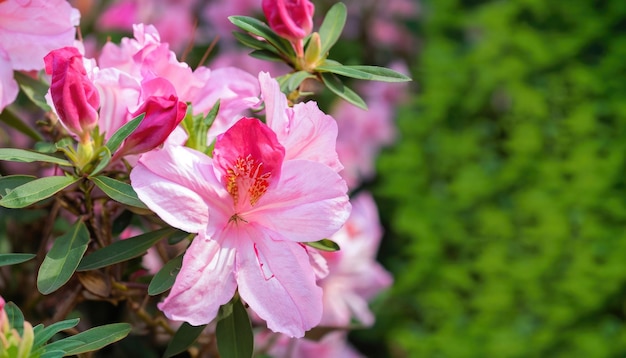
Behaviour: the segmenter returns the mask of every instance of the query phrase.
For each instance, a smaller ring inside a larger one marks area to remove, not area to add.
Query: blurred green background
[[[400,141],[378,159],[378,177],[373,186],[387,230],[380,255],[381,262],[395,275],[395,286],[375,304],[379,317],[374,329],[352,333],[353,342],[369,356],[426,357],[626,357],[626,1],[464,0],[428,0],[420,2],[422,11],[415,30],[421,44],[411,70],[419,89],[398,116]]]

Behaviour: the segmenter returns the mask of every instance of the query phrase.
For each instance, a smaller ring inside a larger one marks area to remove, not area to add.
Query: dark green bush
[[[414,102],[401,111],[399,119],[401,141],[380,158],[378,194],[383,219],[391,225],[382,247],[381,260],[395,275],[396,284],[379,308],[380,316],[375,331],[356,335],[357,343],[378,334],[385,335],[388,353],[397,356],[442,357],[626,357],[626,1],[492,1],[424,0],[419,35],[424,44],[413,71],[420,90]]]

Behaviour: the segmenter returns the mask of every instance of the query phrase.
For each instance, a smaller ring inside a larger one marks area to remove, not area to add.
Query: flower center
[[[228,169],[225,176],[226,182],[226,188],[233,198],[236,209],[245,202],[249,202],[251,206],[255,205],[263,194],[266,192],[269,185],[269,180],[271,176],[271,172],[263,172],[263,163],[253,158],[252,155],[248,155],[244,158],[240,157],[234,162],[232,167]]]

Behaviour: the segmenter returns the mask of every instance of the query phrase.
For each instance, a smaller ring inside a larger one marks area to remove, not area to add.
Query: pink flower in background
[[[97,89],[88,77],[83,62],[83,58],[76,47],[65,47],[52,51],[44,57],[46,70],[51,77],[50,94],[59,119],[68,130],[76,135],[84,142],[90,139],[90,133],[96,125],[98,120],[98,109],[100,105],[100,99]]]
[[[334,252],[321,252],[328,262],[329,274],[317,283],[323,288],[324,296],[324,312],[320,325],[334,327],[348,327],[354,318],[362,325],[371,326],[374,322],[374,317],[368,307],[368,300],[392,284],[392,276],[376,261],[376,257],[382,235],[382,230],[375,201],[369,193],[362,192],[352,199],[352,212],[348,220],[341,230],[329,238],[339,244],[341,250]]]
[[[220,46],[226,41],[226,46],[231,47],[236,42],[232,37],[232,32],[238,29],[228,20],[228,16],[237,15],[254,16],[255,12],[260,12],[261,6],[260,0],[240,0],[236,1],[228,0],[214,0],[207,3],[203,10],[201,15],[204,21],[208,24],[211,36],[220,36]],[[233,43],[228,44],[229,41]]]
[[[134,38],[123,38],[119,45],[109,42],[105,44],[98,60],[100,68],[116,68],[142,81],[162,76],[172,83],[179,98],[183,101],[194,101],[198,93],[204,86],[210,75],[208,68],[201,67],[193,71],[188,64],[178,61],[174,52],[170,51],[168,44],[161,42],[160,35],[154,26],[139,24],[134,26]]]
[[[258,81],[254,76],[240,69],[233,67],[226,67],[212,70],[208,78],[201,89],[197,92],[192,102],[194,114],[202,113],[206,114],[211,110],[218,100],[220,101],[220,108],[217,117],[211,127],[208,134],[210,143],[220,134],[225,132],[229,128],[250,109],[259,105],[258,95],[260,91]]]
[[[131,173],[131,183],[142,201],[170,225],[198,235],[185,254],[182,268],[168,297],[159,306],[170,319],[186,321],[194,325],[209,323],[216,317],[219,307],[230,300],[237,289],[242,298],[267,324],[269,329],[299,338],[320,321],[322,292],[315,283],[315,275],[306,250],[299,242],[316,241],[335,233],[347,219],[350,209],[345,184],[336,172],[322,164],[305,160],[284,160],[285,150],[269,127],[256,119],[244,118],[217,138],[213,158],[185,147],[166,146],[161,150],[144,154]]]
[[[347,333],[338,331],[328,333],[318,341],[315,341],[304,338],[300,339],[290,338],[286,336],[265,331],[255,334],[255,347],[264,347],[269,344],[270,348],[268,349],[267,354],[273,357],[306,358],[358,358],[363,357],[347,342]]]
[[[156,78],[146,82],[141,86],[150,94],[143,103],[131,116],[133,118],[145,112],[145,117],[135,131],[126,139],[121,147],[115,154],[114,158],[118,158],[125,155],[138,154],[146,152],[155,148],[163,143],[183,119],[186,113],[187,104],[179,100],[175,93],[172,85],[166,80],[162,78]]]
[[[19,90],[18,85],[13,76],[13,72],[9,55],[4,49],[0,47],[0,113],[7,106],[13,102],[16,98]]]
[[[170,44],[174,50],[178,51],[186,47],[194,36],[194,13],[197,0],[186,0],[182,1],[168,0],[122,0],[114,2],[103,11],[98,17],[96,25],[99,30],[107,31],[112,30],[133,31],[133,24],[142,23],[148,23],[153,25],[158,31],[163,42]]]

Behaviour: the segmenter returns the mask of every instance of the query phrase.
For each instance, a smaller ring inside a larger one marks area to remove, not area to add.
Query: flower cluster
[[[108,40],[99,49],[87,33],[84,41],[74,40],[81,13],[64,1],[0,1],[0,108],[17,118],[7,122],[15,131],[17,144],[22,133],[37,141],[32,149],[0,148],[0,162],[41,163],[34,175],[6,175],[4,165],[0,167],[0,207],[10,209],[44,209],[48,214],[40,241],[25,240],[24,250],[40,254],[11,253],[2,258],[11,264],[33,263],[38,293],[30,301],[39,314],[50,311],[53,325],[33,329],[12,303],[10,323],[0,297],[0,347],[19,356],[76,355],[101,348],[126,336],[133,329],[127,320],[158,337],[167,334],[172,341],[166,355],[183,341],[191,345],[186,332],[218,338],[197,341],[224,356],[249,356],[255,352],[281,354],[286,343],[304,352],[353,352],[346,342],[345,331],[357,323],[365,328],[375,322],[367,302],[392,283],[392,278],[375,260],[382,234],[375,204],[367,192],[349,197],[349,192],[370,174],[351,169],[357,164],[343,149],[352,145],[345,122],[322,111],[323,104],[307,98],[323,86],[347,102],[366,108],[364,100],[352,91],[338,91],[343,81],[339,76],[402,83],[409,78],[389,69],[372,66],[345,66],[328,58],[330,49],[338,40],[347,15],[343,3],[331,7],[318,32],[314,32],[314,4],[308,0],[261,1],[259,5],[268,23],[245,16],[231,16],[230,22],[246,32],[236,35],[238,40],[256,50],[256,57],[281,61],[287,70],[277,78],[257,64],[191,67],[173,52],[182,48],[182,39],[142,21],[151,21],[164,30],[171,26],[171,19],[201,5],[194,1],[168,2],[118,1],[93,23],[95,29],[132,29],[132,37],[123,37],[118,43]],[[71,312],[90,316],[76,304],[86,301],[125,302],[127,313],[108,324],[77,333],[78,319],[64,320]],[[45,117],[16,103],[18,83],[33,106],[45,111]],[[302,337],[317,326],[333,331],[317,343]],[[356,134],[369,141],[370,125]],[[80,4],[80,12],[94,15],[88,5]],[[47,341],[64,330],[69,337]],[[21,113],[32,113],[33,120],[19,118]],[[375,149],[367,152],[367,161],[375,155]],[[134,259],[145,254],[143,265]],[[386,140],[375,140],[376,149]]]

